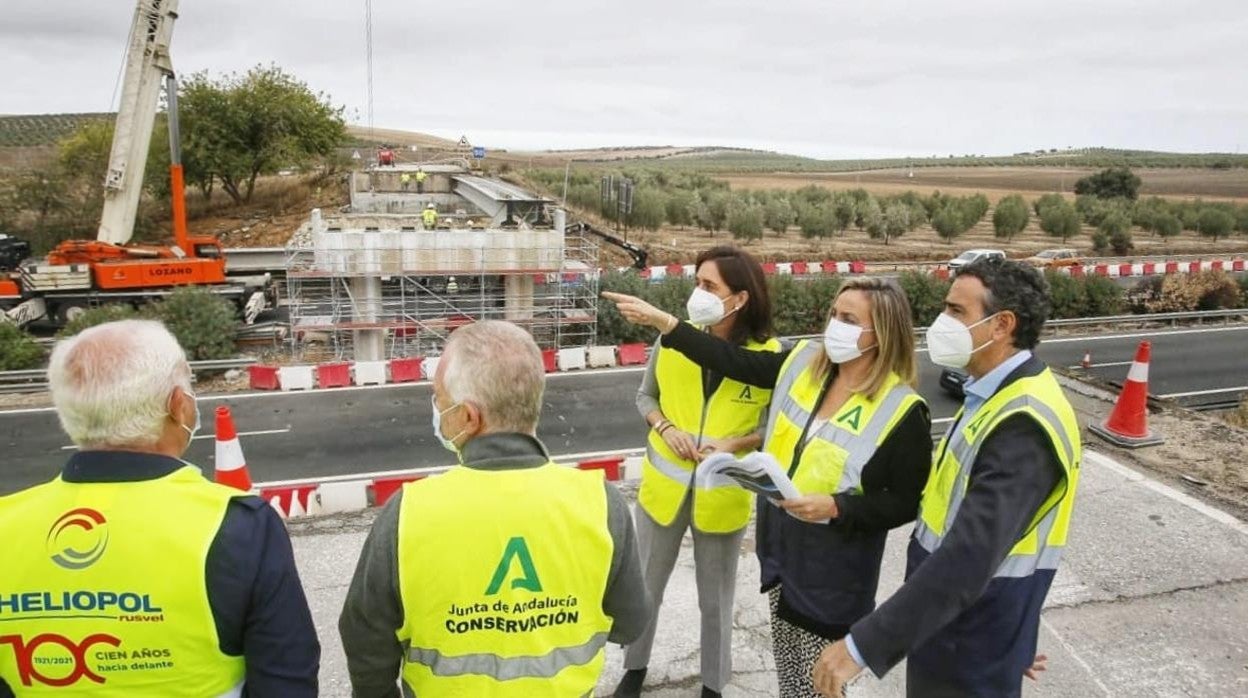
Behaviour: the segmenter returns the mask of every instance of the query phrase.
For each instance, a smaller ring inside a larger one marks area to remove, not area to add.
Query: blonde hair
[[[836,297],[850,290],[862,291],[870,304],[871,321],[876,341],[876,353],[870,370],[860,385],[852,386],[852,390],[876,399],[891,372],[897,374],[902,382],[917,388],[917,375],[914,334],[911,310],[906,294],[895,281],[878,277],[860,277],[846,280],[837,291]],[[820,383],[835,366],[821,350],[811,362],[811,379]],[[829,322],[835,313],[835,298],[826,318]]]

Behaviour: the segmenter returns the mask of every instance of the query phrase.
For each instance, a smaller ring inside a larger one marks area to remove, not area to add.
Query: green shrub
[[[57,337],[68,337],[73,336],[88,328],[105,323],[128,319],[134,319],[140,315],[131,305],[113,304],[88,309],[62,327],[57,333]]]
[[[944,310],[944,300],[949,290],[950,282],[938,279],[933,275],[918,271],[905,271],[900,274],[897,280],[908,298],[911,308],[913,322],[916,328],[923,328],[930,324]]]
[[[823,276],[807,280],[797,280],[791,277],[779,275],[767,278],[773,306],[773,327],[778,336],[806,335],[821,333],[836,293],[843,281],[837,276]]]
[[[25,370],[37,368],[44,359],[44,352],[42,347],[37,344],[34,337],[9,322],[0,321],[0,370],[8,371],[13,370]]]
[[[188,287],[176,290],[168,297],[144,309],[143,315],[161,321],[177,339],[187,355],[188,359],[194,361],[230,358],[236,351],[235,337],[238,321],[234,306],[228,301],[204,289]]]
[[[1148,312],[1178,312],[1198,310],[1209,310],[1235,307],[1240,301],[1242,292],[1236,281],[1222,271],[1204,271],[1192,274],[1169,274],[1164,277],[1157,297],[1145,304]]]
[[[1123,289],[1111,279],[1098,276],[1074,277],[1051,270],[1045,273],[1050,289],[1050,300],[1052,305],[1051,318],[1056,319],[1087,317],[1098,317],[1114,315],[1122,312],[1124,297]]]
[[[597,338],[599,344],[606,345],[639,342],[652,342],[656,336],[654,330],[628,323],[618,312],[614,303],[600,297],[598,301]],[[610,271],[602,275],[600,282],[600,290],[626,294],[646,298],[649,282],[638,275],[634,270]]]

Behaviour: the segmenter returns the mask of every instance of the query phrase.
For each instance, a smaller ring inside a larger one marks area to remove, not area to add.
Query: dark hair
[[[695,270],[700,268],[704,262],[715,261],[719,273],[725,283],[733,293],[748,291],[749,300],[738,312],[729,338],[733,343],[742,344],[749,338],[762,343],[772,337],[772,306],[765,277],[761,266],[757,260],[747,252],[735,246],[723,245],[705,250],[696,257]]]
[[[1038,343],[1040,334],[1051,310],[1048,283],[1039,270],[1031,266],[1015,261],[996,258],[979,259],[967,265],[958,272],[958,276],[969,276],[979,279],[986,289],[983,300],[985,317],[1003,311],[1010,311],[1018,318],[1013,340],[1014,347],[1021,349],[1033,349]]]

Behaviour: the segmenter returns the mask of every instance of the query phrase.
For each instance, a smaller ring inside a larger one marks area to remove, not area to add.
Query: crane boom
[[[177,11],[178,0],[138,0],[127,51],[123,86],[104,186],[104,203],[97,239],[103,243],[126,244],[132,237],[150,141],[157,111],[159,92],[163,76],[172,74],[169,46]]]

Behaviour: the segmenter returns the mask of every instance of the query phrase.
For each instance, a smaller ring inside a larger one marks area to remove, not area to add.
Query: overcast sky
[[[641,145],[731,145],[826,157],[1004,154],[1037,148],[1099,146],[1185,151],[1243,151],[1248,145],[1248,3],[1243,0],[766,0],[621,0],[447,1],[373,0],[374,124],[456,138],[465,133],[474,144],[522,149]],[[178,71],[222,73],[273,61],[346,106],[351,121],[367,123],[364,0],[182,0],[171,51]],[[4,0],[0,26],[0,113],[109,111],[133,8],[133,0]]]

